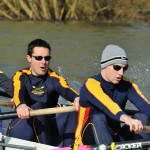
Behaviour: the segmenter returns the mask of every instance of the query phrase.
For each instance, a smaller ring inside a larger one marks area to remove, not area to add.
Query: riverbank
[[[9,0],[5,0],[0,2],[0,20],[5,20],[3,19],[20,21],[25,20],[41,21],[45,20],[50,22],[55,21],[70,21],[74,20],[83,21],[88,21],[96,24],[119,25],[127,25],[135,23],[138,20],[142,20],[146,22],[150,22],[150,1],[140,0],[85,0],[68,0],[70,1],[62,0],[20,0],[14,0],[16,1]]]

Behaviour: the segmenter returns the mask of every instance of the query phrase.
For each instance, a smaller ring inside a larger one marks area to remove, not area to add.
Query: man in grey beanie
[[[106,46],[102,54],[101,61],[101,68],[104,68],[110,65],[115,64],[122,64],[127,65],[128,63],[128,59],[126,54],[124,50],[118,46],[114,45],[110,45]]]
[[[123,76],[125,72],[128,68],[128,59],[125,51],[120,47],[116,45],[109,45],[105,47],[105,48],[102,54],[101,61],[101,72],[87,79],[81,88],[80,93],[80,102],[79,100],[80,105],[78,119],[78,125],[76,130],[75,139],[75,145],[90,144],[98,144],[96,145],[105,144],[109,144],[114,141],[122,141],[138,139],[150,139],[149,133],[142,132],[144,125],[149,125],[150,109],[150,104],[148,100],[147,100],[134,82],[128,79]],[[126,113],[125,108],[126,104],[128,100],[136,106],[140,111],[137,111],[132,117]],[[85,139],[88,129],[91,129],[94,137],[94,143],[92,143],[92,134],[88,134],[88,139],[90,140]],[[124,123],[124,126],[122,128],[121,123]]]

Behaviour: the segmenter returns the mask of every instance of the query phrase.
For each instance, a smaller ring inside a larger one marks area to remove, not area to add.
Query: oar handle
[[[15,106],[14,105],[14,103],[10,101],[6,100],[0,100],[0,106],[11,107]]]
[[[48,108],[42,109],[32,110],[30,111],[30,115],[31,117],[34,116],[44,115],[53,114],[63,113],[76,111],[75,107],[73,106],[67,106],[65,107],[60,107]],[[13,112],[6,112],[0,113],[0,119],[3,120],[9,119],[16,118],[18,117],[17,113],[15,111]]]
[[[30,116],[46,115],[50,114],[54,114],[63,113],[76,111],[75,107],[73,106],[68,106],[64,107],[59,107],[49,108],[43,109],[31,110],[30,112]]]
[[[30,112],[30,116],[46,115],[50,114],[54,114],[63,113],[76,111],[75,107],[73,106],[68,106],[64,107],[59,107],[49,108],[43,109],[31,110]],[[0,119],[2,120],[11,119],[17,117],[17,113],[14,111],[15,112],[10,112],[0,113]],[[150,126],[144,126],[143,128],[143,132],[146,132],[150,133]]]
[[[147,132],[150,133],[150,126],[144,126],[143,128],[143,132]]]

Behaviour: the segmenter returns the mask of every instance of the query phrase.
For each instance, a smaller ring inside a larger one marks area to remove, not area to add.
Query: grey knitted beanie
[[[128,59],[126,53],[123,49],[116,45],[109,45],[107,46],[106,46],[102,54],[101,59],[101,69],[113,64],[128,64]]]

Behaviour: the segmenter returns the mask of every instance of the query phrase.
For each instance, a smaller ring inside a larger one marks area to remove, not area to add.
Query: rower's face
[[[38,76],[44,75],[46,74],[49,67],[49,60],[46,58],[49,58],[50,54],[49,49],[44,47],[34,47],[33,51],[32,56],[27,55],[27,59],[29,63],[30,61],[30,65],[32,72],[33,75]],[[41,57],[36,57],[39,56]]]
[[[111,65],[105,68],[105,72],[104,76],[105,80],[114,84],[118,84],[121,80],[124,74],[124,73],[127,69],[127,65],[119,64],[115,64],[117,65]]]

